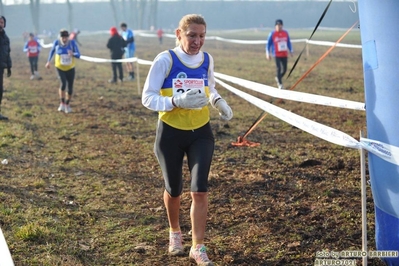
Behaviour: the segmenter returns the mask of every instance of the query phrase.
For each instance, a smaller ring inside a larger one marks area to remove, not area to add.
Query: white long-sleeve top
[[[161,96],[160,93],[163,83],[169,72],[172,65],[172,59],[168,51],[164,51],[157,55],[151,66],[144,85],[142,96],[142,104],[147,108],[154,111],[171,111],[174,107],[172,103],[172,97]],[[203,62],[203,52],[201,51],[195,55],[188,55],[179,47],[175,47],[173,50],[182,62],[189,67],[197,67]],[[213,107],[215,99],[221,98],[216,89],[215,89],[214,66],[213,58],[209,53],[208,85],[210,94],[210,98],[209,101]]]

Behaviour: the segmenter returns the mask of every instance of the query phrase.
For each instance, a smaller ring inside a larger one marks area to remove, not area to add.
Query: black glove
[[[10,77],[11,75],[11,68],[8,68],[7,71],[7,77]]]

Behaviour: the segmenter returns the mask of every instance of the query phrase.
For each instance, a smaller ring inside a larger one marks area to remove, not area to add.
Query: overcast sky
[[[2,1],[4,5],[25,4],[29,4],[29,0],[2,0]],[[225,1],[275,1],[316,1],[321,2],[319,1],[326,2],[330,0],[328,0],[222,0]],[[66,3],[66,0],[40,0],[41,3]],[[110,0],[108,0],[70,0],[70,2],[101,2],[99,1],[106,2]],[[334,0],[334,2],[357,2],[357,0]],[[160,1],[183,1],[181,0],[157,0]],[[203,1],[222,1],[220,0],[200,0]],[[184,0],[187,1],[200,1],[198,0]]]

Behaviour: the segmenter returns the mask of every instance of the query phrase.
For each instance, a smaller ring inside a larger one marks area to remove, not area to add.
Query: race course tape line
[[[364,103],[346,100],[323,96],[300,92],[285,90],[277,90],[273,87],[258,83],[227,75],[219,73],[214,73],[215,77],[227,80],[241,86],[245,87],[254,91],[274,97],[289,100],[309,103],[335,107],[351,109],[365,111],[365,105]],[[117,60],[109,59],[98,58],[81,55],[80,59],[91,62],[99,63],[120,62],[136,62],[143,65],[151,65],[153,61],[144,60],[136,58],[118,59]]]
[[[336,43],[328,41],[321,41],[305,39],[292,39],[291,42],[296,43],[306,42],[308,44],[323,46],[334,46],[348,48],[352,48],[361,49],[363,45]],[[251,44],[256,45],[260,44],[265,45],[267,44],[267,40],[247,40],[229,39],[217,36],[206,36],[206,40],[212,40],[238,44]],[[137,31],[136,30],[135,35],[137,36],[153,38],[158,38],[157,34]],[[43,48],[51,48],[53,43],[45,44],[42,38],[38,39]],[[109,31],[96,31],[98,32],[93,32],[82,34],[85,35],[90,35],[107,34]],[[176,38],[175,34],[164,34],[164,37],[171,38]]]
[[[351,148],[359,149],[363,148],[385,160],[394,164],[399,165],[399,147],[378,141],[365,138],[360,138],[360,142],[343,132],[310,120],[278,107],[237,89],[217,79],[217,77],[225,79],[253,90],[273,97],[309,103],[359,110],[365,110],[364,103],[357,102],[316,95],[306,93],[283,90],[277,90],[272,87],[215,72],[216,82],[246,100],[267,112],[286,122],[299,128],[313,135],[335,144]],[[137,62],[138,64],[151,65],[152,61],[139,59],[135,57],[126,59],[115,60],[90,57],[82,55],[80,58],[87,61],[100,63],[113,62]]]
[[[309,44],[324,46],[334,46],[348,48],[352,48],[361,49],[363,45],[349,44],[345,44],[341,43],[337,44],[335,42],[325,41],[321,41],[305,39],[292,39],[291,41],[292,43],[296,43],[305,42]],[[230,39],[224,38],[217,36],[206,36],[206,40],[213,40],[231,43],[240,44],[267,44],[267,40],[246,40]],[[144,33],[138,32],[137,34],[138,36],[147,37],[157,37],[157,34],[151,33]],[[164,34],[165,37],[172,38],[176,38],[176,36],[172,34]]]
[[[1,258],[0,265],[3,266],[14,266],[14,265],[9,249],[5,239],[2,231],[0,227],[0,260]]]
[[[98,58],[81,55],[80,58],[80,59],[91,62],[100,63],[119,62],[137,62],[138,64],[147,65],[151,65],[152,63],[152,61],[144,60],[136,58],[138,57],[119,59],[108,59]]]
[[[273,105],[265,101],[254,96],[239,90],[231,86],[216,78],[215,81],[223,87],[259,108],[280,119],[300,129],[329,142],[349,148],[359,149],[363,148],[368,151],[393,164],[399,165],[399,147],[387,144],[379,141],[362,138],[358,141],[349,135],[336,129],[324,125],[303,117]]]
[[[223,74],[219,73],[214,73],[215,77],[228,81],[247,88],[257,92],[277,98],[295,101],[336,107],[343,108],[358,110],[365,110],[365,105],[364,103],[346,100],[339,99],[330,97],[317,95],[306,93],[287,90],[277,90],[276,88],[262,84]]]

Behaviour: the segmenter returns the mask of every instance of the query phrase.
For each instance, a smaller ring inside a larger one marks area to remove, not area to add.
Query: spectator
[[[126,43],[124,39],[118,34],[118,31],[116,27],[111,27],[110,32],[111,37],[109,39],[106,46],[110,51],[112,60],[121,60],[124,53],[124,48],[126,47]],[[113,76],[114,77],[107,82],[112,83],[116,83],[118,74],[119,72],[119,79],[122,83],[123,81],[123,70],[122,63],[120,62],[111,62]]]
[[[4,70],[7,69],[7,77],[11,77],[11,71],[12,63],[10,53],[11,53],[10,44],[10,40],[6,33],[4,29],[6,26],[6,19],[5,17],[0,15],[0,52],[2,56],[0,56],[0,120],[8,120],[8,117],[2,115],[1,112],[1,106],[3,95],[4,88],[3,87],[3,80]]]
[[[132,30],[128,28],[126,23],[122,22],[120,25],[120,27],[122,31],[122,36],[124,40],[125,40],[127,44],[125,48],[125,59],[132,58],[134,58],[135,52],[135,43],[134,34]],[[126,65],[127,71],[129,75],[127,79],[128,80],[134,80],[135,76],[134,75],[133,63],[132,61],[130,62],[126,62]]]

